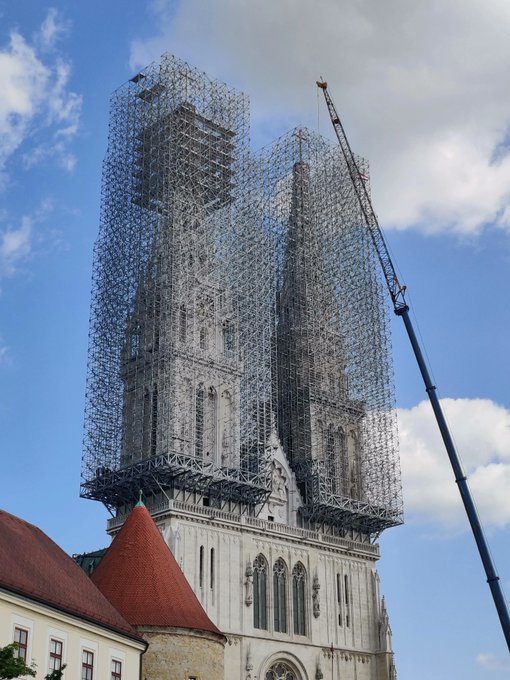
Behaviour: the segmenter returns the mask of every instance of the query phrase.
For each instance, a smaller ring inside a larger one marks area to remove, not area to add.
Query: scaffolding
[[[104,165],[101,225],[95,249],[82,481],[82,495],[115,508],[133,503],[141,489],[146,495],[192,492],[220,507],[235,504],[238,510],[254,514],[271,491],[271,438],[277,435],[302,494],[301,522],[372,534],[401,522],[402,509],[386,302],[375,255],[340,151],[316,134],[299,128],[255,155],[249,152],[248,98],[167,54],[159,63],[150,66],[113,94],[108,149]],[[368,182],[368,168],[360,158],[360,182]]]

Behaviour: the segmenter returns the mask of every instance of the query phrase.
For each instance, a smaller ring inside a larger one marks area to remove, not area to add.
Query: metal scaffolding
[[[371,240],[362,221],[352,184],[339,150],[314,133],[299,128],[256,155],[249,152],[248,98],[167,54],[113,94],[109,141],[104,167],[101,227],[95,250],[84,451],[82,471],[82,495],[115,507],[134,502],[141,488],[145,494],[192,492],[214,505],[236,504],[241,511],[254,513],[271,490],[269,437],[276,433],[298,481],[303,501],[301,521],[371,534],[401,522],[402,511],[386,304]],[[361,160],[359,182],[368,182],[367,167]]]

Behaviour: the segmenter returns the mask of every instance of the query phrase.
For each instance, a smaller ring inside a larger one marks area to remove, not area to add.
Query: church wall
[[[363,680],[386,679],[385,663],[377,659],[380,646],[377,627],[380,613],[378,582],[375,567],[376,556],[363,554],[364,544],[358,544],[358,552],[335,546],[333,540],[326,547],[292,536],[292,527],[274,524],[275,531],[256,531],[240,518],[235,526],[219,518],[213,519],[182,514],[174,511],[157,520],[180,565],[207,613],[228,639],[225,651],[225,678],[263,679],[271,658],[283,654],[302,662],[299,679],[316,678],[317,668],[323,667],[324,678],[330,677],[331,657],[330,646],[334,647],[335,678]],[[247,605],[247,567],[260,553],[267,559],[269,601],[267,611],[267,630],[254,628],[254,603]],[[272,594],[272,568],[278,558],[282,558],[287,566],[287,633],[281,633],[274,630],[274,604]],[[306,570],[306,635],[295,634],[291,576],[293,568],[300,561]],[[211,549],[214,549],[213,581],[211,585]],[[200,565],[200,548],[203,548],[202,569]],[[329,539],[322,536],[321,541],[327,545]],[[348,586],[347,599],[345,595],[346,577]]]

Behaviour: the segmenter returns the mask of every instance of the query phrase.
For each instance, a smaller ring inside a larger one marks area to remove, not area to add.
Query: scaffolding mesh
[[[402,511],[388,327],[388,313],[375,252],[339,149],[315,134],[299,128],[256,155],[249,152],[248,98],[167,54],[113,94],[108,149],[104,165],[101,227],[95,250],[82,485],[82,495],[115,507],[135,501],[140,488],[146,495],[187,490],[220,505],[229,504],[254,513],[271,490],[270,439],[276,433],[297,479],[302,496],[301,521],[373,533],[400,522]],[[367,164],[360,159],[360,182],[368,182]]]

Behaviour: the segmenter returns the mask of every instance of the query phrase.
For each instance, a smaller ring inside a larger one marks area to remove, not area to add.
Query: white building
[[[141,656],[148,646],[142,637],[121,615],[93,584],[70,557],[66,554],[38,528],[0,509],[0,648],[16,641],[19,654],[28,666],[36,665],[36,678],[40,680],[53,670],[59,670],[65,664],[64,677],[91,680],[106,678],[113,680],[139,680]]]

